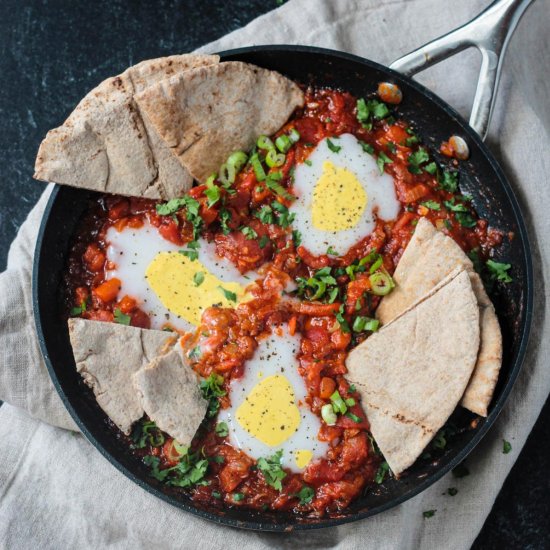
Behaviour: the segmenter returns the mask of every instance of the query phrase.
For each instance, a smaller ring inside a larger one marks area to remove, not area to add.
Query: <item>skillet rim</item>
[[[222,61],[245,54],[267,52],[295,53],[301,52],[354,62],[382,72],[393,78],[404,82],[440,108],[461,127],[463,132],[473,141],[490,165],[504,192],[515,217],[523,253],[522,258],[525,268],[525,300],[520,323],[520,332],[516,356],[509,374],[509,378],[500,395],[492,405],[492,409],[470,441],[446,464],[439,467],[416,486],[384,504],[340,518],[322,518],[318,520],[300,522],[266,523],[255,520],[242,521],[200,509],[164,493],[152,485],[143,481],[110,454],[94,436],[73,408],[53,367],[48,351],[41,320],[38,284],[41,251],[47,224],[61,186],[56,184],[48,200],[41,222],[34,253],[32,279],[32,307],[40,348],[51,379],[66,408],[82,432],[100,453],[125,476],[145,490],[166,502],[194,515],[221,525],[263,532],[287,532],[326,528],[353,522],[370,517],[399,505],[422,492],[463,461],[478,444],[495,422],[510,394],[519,374],[525,358],[533,317],[534,290],[532,254],[529,236],[519,202],[503,171],[491,152],[475,131],[456,110],[427,88],[413,79],[383,65],[363,57],[335,50],[310,46],[284,44],[253,46],[224,50],[218,53]]]

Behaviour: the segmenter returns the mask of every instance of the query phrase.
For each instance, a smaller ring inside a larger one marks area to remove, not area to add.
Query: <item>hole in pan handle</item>
[[[503,58],[510,39],[520,19],[533,0],[497,0],[476,17],[459,28],[431,41],[396,60],[389,67],[404,74],[411,76],[467,48],[476,47],[482,55],[482,62],[469,122],[471,126],[484,140],[488,130],[497,90]]]

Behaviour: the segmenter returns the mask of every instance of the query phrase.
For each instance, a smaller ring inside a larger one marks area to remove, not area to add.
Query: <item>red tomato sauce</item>
[[[257,212],[275,202],[288,208],[292,201],[259,183],[251,166],[243,169],[230,190],[220,188],[222,201],[210,206],[205,194],[206,185],[195,186],[188,194],[199,202],[203,236],[216,244],[217,253],[235,264],[242,273],[262,267],[262,277],[252,291],[253,299],[232,309],[208,308],[196,333],[185,338],[188,349],[200,347],[200,357],[191,365],[204,378],[215,372],[223,377],[226,391],[232,379],[241,377],[261,338],[285,322],[291,333],[300,333],[299,371],[307,385],[309,408],[318,416],[335,391],[356,403],[349,407],[350,416],[340,415],[333,427],[323,423],[319,438],[331,444],[327,457],[309,464],[301,475],[287,471],[280,491],[270,486],[255,465],[255,461],[230,445],[228,438],[215,435],[215,418],[205,423],[196,436],[191,447],[210,460],[205,484],[189,489],[194,499],[209,506],[280,510],[315,516],[338,513],[372,484],[382,459],[372,444],[368,424],[357,393],[347,382],[345,360],[349,349],[368,336],[345,328],[337,319],[339,311],[349,326],[358,315],[372,317],[381,298],[371,293],[368,271],[350,276],[344,269],[374,251],[381,255],[383,268],[392,275],[421,215],[429,219],[438,229],[452,237],[466,252],[476,248],[484,257],[503,237],[478,216],[467,201],[466,208],[472,219],[465,227],[443,203],[454,200],[454,194],[442,188],[435,172],[410,173],[409,156],[419,149],[406,122],[392,117],[375,120],[369,129],[356,120],[356,98],[348,93],[324,89],[307,89],[305,105],[277,135],[296,129],[301,139],[287,152],[284,166],[275,169],[282,173],[281,186],[292,194],[292,167],[306,159],[319,140],[351,132],[377,155],[382,152],[391,160],[382,168],[393,177],[401,210],[395,221],[378,221],[373,233],[354,245],[343,257],[315,256],[293,239],[291,224],[262,222]],[[74,240],[65,276],[65,310],[85,318],[114,322],[118,311],[127,316],[129,325],[150,328],[150,321],[133,296],[118,297],[120,281],[106,279],[106,233],[109,228],[139,227],[148,220],[165,239],[182,246],[193,239],[193,228],[182,209],[170,217],[157,214],[155,201],[104,196],[91,205]],[[337,300],[323,302],[280,298],[289,282],[313,276],[318,269],[331,267],[340,291]],[[147,446],[136,454],[158,456],[162,468],[175,464],[172,440],[167,436],[164,446]],[[300,504],[298,494],[305,485],[316,492],[309,502]],[[249,240],[239,228],[250,227],[256,236]],[[220,398],[221,407],[228,407],[230,394]],[[437,203],[438,209],[425,206]]]

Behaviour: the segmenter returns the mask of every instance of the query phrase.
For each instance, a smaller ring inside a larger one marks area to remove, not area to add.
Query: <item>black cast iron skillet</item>
[[[499,287],[492,295],[502,328],[504,344],[504,358],[500,376],[488,417],[480,420],[475,429],[467,429],[451,441],[436,460],[420,460],[399,480],[390,479],[375,488],[370,488],[337,517],[318,519],[301,519],[292,514],[209,509],[195,503],[175,489],[165,487],[149,476],[146,467],[130,454],[108,423],[106,417],[76,371],[68,336],[67,326],[60,313],[60,284],[71,240],[88,203],[97,194],[67,187],[55,187],[46,209],[38,237],[33,274],[33,306],[41,349],[52,380],[65,405],[83,433],[112,464],[141,487],[175,506],[209,520],[236,527],[268,531],[285,531],[325,527],[369,517],[403,502],[425,489],[462,461],[481,439],[498,416],[516,380],[526,349],[533,305],[533,286],[530,248],[521,212],[512,190],[501,169],[478,135],[453,109],[432,93],[406,76],[366,59],[338,52],[308,47],[284,46],[265,46],[240,49],[221,53],[223,61],[240,60],[278,71],[301,83],[340,88],[360,97],[372,93],[380,81],[393,81],[403,90],[404,100],[399,107],[399,114],[411,123],[427,144],[436,146],[454,134],[462,136],[470,146],[470,159],[460,163],[461,190],[471,194],[479,215],[504,233],[512,232],[515,237],[498,248],[496,259],[512,263],[513,283]],[[454,423],[463,428],[468,427],[474,416],[459,407],[453,416]]]

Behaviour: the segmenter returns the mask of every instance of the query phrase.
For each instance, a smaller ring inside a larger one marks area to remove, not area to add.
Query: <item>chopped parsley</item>
[[[371,145],[367,143],[360,140],[358,140],[364,152],[369,153],[367,154],[373,155],[375,151],[374,147]]]
[[[227,423],[223,422],[221,422],[216,425],[215,430],[216,435],[220,437],[225,437],[228,435],[229,431]]]
[[[389,116],[390,112],[386,104],[375,99],[368,100],[368,101],[362,98],[357,100],[356,107],[356,117],[363,127],[369,130],[372,129],[373,121],[383,119]]]
[[[204,398],[209,402],[207,414],[208,419],[214,417],[218,412],[220,405],[218,398],[226,395],[226,391],[222,388],[224,380],[223,377],[213,372],[208,378],[202,380],[200,384],[200,389]]]
[[[296,495],[300,500],[300,505],[305,505],[311,503],[315,495],[315,491],[312,487],[306,486],[304,485],[300,491]]]
[[[328,147],[331,152],[338,153],[343,148],[340,146],[338,146],[329,138],[326,139],[327,145]]]
[[[259,211],[255,212],[255,217],[257,217],[262,223],[267,224],[271,224],[275,223],[275,219],[274,215],[273,210],[270,205],[263,205]]]
[[[130,326],[131,316],[129,315],[124,314],[119,308],[116,308],[113,313],[114,313],[114,322],[123,325]]]
[[[508,454],[512,449],[512,447],[509,441],[503,439],[503,454]]]
[[[296,247],[300,246],[300,245],[302,241],[302,236],[300,231],[298,230],[293,230],[292,233],[292,239],[295,246]]]
[[[282,454],[282,450],[278,450],[273,456],[266,458],[260,458],[257,462],[257,467],[262,473],[266,482],[271,486],[279,491],[282,491],[282,481],[287,475],[284,471],[281,465]]]
[[[204,195],[208,198],[208,207],[212,207],[214,205],[220,200],[221,196],[221,191],[219,187],[215,185],[211,182],[207,182],[207,187],[204,191]]]
[[[222,231],[223,234],[226,235],[230,233],[230,229],[227,224],[231,219],[231,213],[229,210],[222,208],[219,212],[219,216],[220,224]]]
[[[428,163],[430,164],[425,165],[423,169],[428,173],[432,175],[434,175],[437,173],[438,167],[436,163],[434,162]]]
[[[421,205],[427,208],[433,210],[438,211],[442,208],[441,207],[440,203],[437,202],[432,200],[427,200],[429,201],[422,202]]]
[[[188,243],[187,244],[187,249],[184,250],[184,249],[177,251],[181,254],[187,257],[192,261],[193,261],[197,260],[199,255],[198,250],[200,248],[200,244],[196,241],[192,241]]]
[[[206,485],[209,483],[204,479],[208,466],[208,459],[199,459],[200,453],[190,453],[188,449],[182,456],[180,460],[175,466],[163,469],[159,469],[160,460],[158,457],[149,455],[143,458],[143,462],[147,465],[151,467],[151,476],[160,481],[164,481],[166,484],[179,487],[190,487],[196,485]]]
[[[269,237],[265,235],[263,235],[260,239],[259,241],[259,245],[262,250],[270,241]]]
[[[200,286],[204,281],[205,277],[205,276],[204,272],[200,271],[201,272],[196,272],[194,276],[193,277],[193,281],[196,287]]]
[[[471,215],[467,206],[461,202],[457,203],[455,198],[451,199],[444,202],[444,206],[454,213],[457,220],[462,226],[470,228],[476,226],[476,221]]]
[[[295,215],[294,213],[291,214],[286,206],[278,201],[271,202],[272,209],[276,212],[277,218],[277,223],[283,228],[287,227],[294,221]]]
[[[392,142],[388,142],[386,145],[387,149],[393,154],[395,154],[397,150],[396,144]]]
[[[257,232],[253,229],[249,227],[245,226],[241,228],[241,233],[245,236],[247,240],[252,240],[257,238],[258,236]]]
[[[416,174],[420,174],[422,170],[421,169],[421,165],[429,161],[429,156],[427,151],[423,148],[419,148],[418,150],[410,154],[408,159],[409,163],[408,169],[410,173]]]
[[[458,189],[458,172],[443,171],[442,175],[438,178],[439,186],[444,190],[450,193],[455,193]]]
[[[511,268],[511,264],[502,263],[494,261],[490,259],[486,263],[489,272],[492,279],[505,283],[509,283],[513,281],[512,277],[510,276],[508,272]]]
[[[382,151],[379,154],[376,162],[381,176],[384,172],[384,168],[385,164],[390,164],[394,162]]]
[[[337,313],[336,312],[335,317],[339,324],[340,328],[340,330],[344,333],[350,333],[351,331],[348,323],[344,317],[343,315],[344,311],[344,304],[342,304],[339,309]]]
[[[423,517],[426,518],[430,518],[434,516],[437,510],[433,509],[434,510],[428,510],[423,512]]]
[[[382,484],[389,472],[389,466],[387,462],[383,461],[380,465],[375,475],[374,481],[378,484]]]
[[[419,143],[419,138],[415,135],[410,136],[412,137],[406,138],[405,143],[405,144],[407,147],[411,147],[414,145]]]
[[[156,206],[156,210],[159,215],[171,215],[185,207],[186,213],[186,219],[193,227],[193,239],[195,240],[198,236],[202,227],[203,221],[199,213],[200,203],[195,199],[189,196],[185,196],[185,197],[173,199],[165,203]]]
[[[71,310],[70,315],[73,316],[77,316],[81,315],[86,312],[86,302],[87,301],[83,300],[80,305],[79,307],[73,307]]]
[[[154,422],[146,420],[141,420],[133,426],[130,437],[133,442],[133,448],[142,449],[149,445],[153,447],[159,447],[163,445],[165,441],[164,435]]]
[[[449,488],[448,488],[447,492],[450,496],[454,496],[458,493],[458,489],[453,487]]]
[[[216,287],[220,290],[226,299],[232,302],[236,302],[237,301],[237,297],[236,293],[228,290],[221,286]]]
[[[244,498],[246,496],[242,493],[233,493],[232,495],[232,499],[236,502],[242,501]]]
[[[188,352],[188,358],[192,360],[193,361],[197,361],[201,356],[201,350],[200,346],[197,345]]]
[[[313,276],[307,279],[299,277],[296,280],[298,287],[298,296],[303,297],[311,301],[316,301],[329,297],[335,288],[338,294],[338,289],[337,282],[332,273],[331,267],[327,266],[316,271]]]

